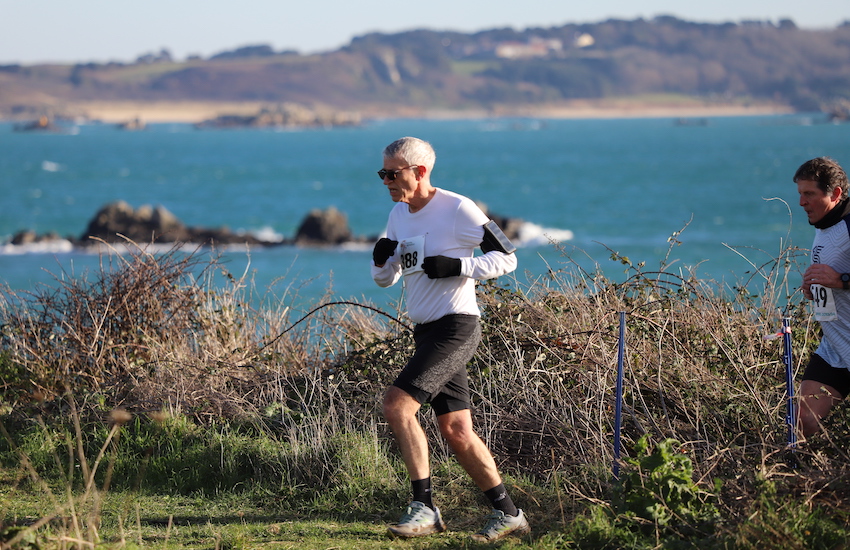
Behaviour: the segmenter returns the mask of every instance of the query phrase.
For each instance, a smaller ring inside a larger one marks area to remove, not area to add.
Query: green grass
[[[473,76],[481,73],[490,68],[499,68],[499,61],[494,60],[492,61],[452,61],[452,73],[465,76]]]
[[[368,494],[345,498],[299,494],[285,495],[258,488],[239,492],[223,491],[213,494],[193,494],[123,490],[111,490],[87,502],[81,502],[79,492],[75,491],[73,507],[63,500],[61,483],[54,488],[57,504],[47,503],[40,485],[9,477],[11,470],[4,470],[0,498],[6,503],[1,509],[6,525],[30,526],[45,517],[54,516],[38,530],[38,539],[43,547],[61,547],[65,539],[72,538],[88,541],[99,547],[180,548],[476,548],[483,547],[469,540],[469,535],[483,525],[484,507],[445,509],[450,530],[437,536],[413,541],[393,540],[387,536],[386,524],[396,520],[401,511],[396,505],[389,510],[385,502],[377,506]],[[503,548],[524,547],[535,539],[533,535]],[[403,495],[393,495],[402,503]]]

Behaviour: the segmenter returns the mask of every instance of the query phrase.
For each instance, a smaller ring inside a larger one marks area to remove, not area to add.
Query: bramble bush
[[[807,541],[817,546],[831,532],[846,533],[848,463],[843,450],[850,441],[841,407],[827,423],[826,435],[798,445],[791,463],[786,448],[784,369],[781,341],[763,338],[777,331],[782,314],[792,318],[796,371],[819,338],[799,295],[787,283],[798,253],[791,249],[755,268],[751,278],[728,288],[661,265],[657,271],[613,253],[625,276],[616,281],[599,270],[587,271],[570,261],[527,283],[507,279],[479,284],[484,339],[469,367],[476,427],[497,458],[516,498],[532,519],[541,546],[568,547],[580,538],[591,547],[650,547],[663,539],[674,545],[694,536],[709,544],[742,539],[740,526],[755,534],[769,525],[764,496],[769,486],[777,502],[804,502],[817,527]],[[199,265],[191,254],[148,254],[140,249],[89,280],[60,280],[56,287],[21,296],[5,291],[0,302],[0,365],[2,389],[0,460],[5,469],[17,468],[23,455],[31,457],[28,477],[62,485],[62,472],[103,457],[110,466],[94,472],[98,488],[107,480],[126,490],[217,494],[237,490],[313,514],[351,518],[329,504],[334,497],[358,502],[358,508],[393,515],[408,491],[400,460],[380,411],[380,395],[411,350],[410,321],[399,311],[386,312],[368,304],[325,298],[300,317],[283,296],[275,308],[257,307],[249,281],[229,275],[232,286],[215,287],[203,278],[226,270],[219,264]],[[435,485],[441,508],[462,517],[479,507],[440,436],[427,406],[421,414],[435,461]],[[611,482],[619,312],[627,312],[622,434],[624,472],[620,485]],[[113,434],[108,414],[117,409],[133,417]]]

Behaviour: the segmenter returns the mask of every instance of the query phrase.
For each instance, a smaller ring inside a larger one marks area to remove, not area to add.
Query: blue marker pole
[[[613,476],[615,480],[619,479],[619,465],[621,442],[621,428],[622,406],[624,366],[625,332],[625,319],[626,313],[622,311],[619,314],[619,331],[618,354],[618,367],[616,383],[615,414],[614,443]]]
[[[784,353],[783,357],[786,368],[786,381],[788,401],[786,422],[788,426],[788,445],[793,449],[796,445],[796,438],[795,423],[796,419],[794,399],[794,389],[791,330],[789,317],[783,317],[782,325],[782,329],[784,345]]]

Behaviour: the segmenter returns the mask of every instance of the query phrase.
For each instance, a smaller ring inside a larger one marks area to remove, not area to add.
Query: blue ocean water
[[[548,268],[598,263],[610,275],[622,274],[624,266],[608,258],[613,250],[653,270],[668,253],[676,268],[695,267],[700,277],[733,282],[789,245],[808,248],[813,233],[797,203],[793,173],[804,160],[825,154],[850,167],[850,125],[828,124],[819,114],[760,117],[722,117],[684,121],[669,118],[550,120],[538,119],[380,120],[357,128],[287,131],[253,130],[209,131],[182,124],[152,124],[146,131],[128,132],[101,123],[76,126],[61,134],[13,132],[11,124],[0,124],[0,241],[23,229],[79,236],[94,213],[105,203],[122,199],[134,206],[163,205],[186,224],[291,236],[310,209],[334,206],[346,214],[356,236],[380,235],[392,204],[377,174],[384,145],[408,134],[431,141],[438,154],[432,182],[485,203],[492,213],[526,220],[519,251],[519,283],[545,276]],[[315,249],[284,246],[262,249],[225,251],[226,267],[237,276],[247,272],[258,292],[273,296],[295,292],[308,302],[324,295],[383,303],[399,298],[401,288],[378,289],[369,277],[370,246]],[[0,246],[0,281],[17,291],[55,282],[56,276],[80,275],[100,265],[100,255],[56,248],[47,249]],[[669,237],[684,228],[676,237],[681,244],[670,250]]]

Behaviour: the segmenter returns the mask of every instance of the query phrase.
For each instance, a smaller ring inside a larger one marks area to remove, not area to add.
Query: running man
[[[439,429],[461,465],[489,500],[493,509],[482,530],[472,536],[475,541],[493,542],[512,534],[525,534],[531,530],[521,509],[517,509],[503,483],[492,454],[473,428],[466,366],[473,356],[481,338],[480,315],[475,293],[475,280],[493,278],[512,272],[516,267],[515,248],[498,227],[469,198],[432,186],[430,178],[437,157],[430,144],[417,138],[405,137],[390,143],[383,152],[383,167],[378,173],[396,206],[390,211],[386,236],[375,243],[371,276],[380,287],[389,287],[404,278],[408,316],[414,321],[415,351],[383,398],[383,413],[395,437],[411,480],[413,498],[399,522],[388,527],[392,536],[415,537],[445,531],[445,526],[438,508],[433,504],[428,442],[416,415],[424,403],[430,403],[436,415]],[[484,254],[474,257],[473,252],[479,246]]]
[[[805,370],[799,392],[801,401],[798,410],[798,427],[805,438],[821,430],[821,420],[827,416],[833,406],[845,398],[850,390],[850,302],[850,202],[848,198],[848,177],[838,162],[826,157],[819,157],[806,162],[799,167],[793,179],[797,185],[800,205],[806,213],[809,223],[816,228],[811,254],[811,264],[804,273],[802,290],[806,298],[813,301],[815,317],[820,323],[823,335],[817,350],[813,353]]]

